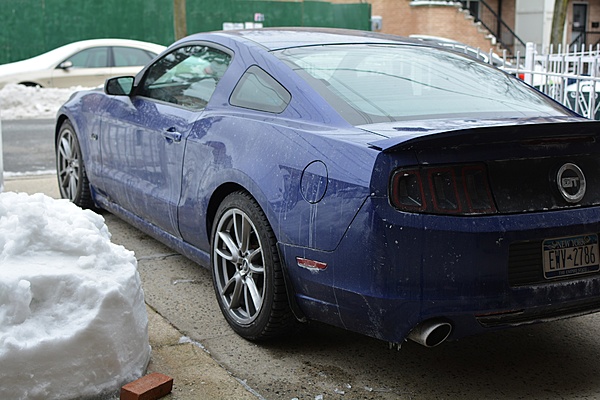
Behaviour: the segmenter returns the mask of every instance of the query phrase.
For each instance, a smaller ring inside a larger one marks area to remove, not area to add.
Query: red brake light
[[[429,184],[432,197],[434,210],[438,210],[443,213],[461,213],[461,205],[459,201],[459,194],[457,191],[456,177],[452,168],[450,166],[445,168],[440,168],[428,169]]]
[[[422,167],[396,170],[392,176],[390,190],[390,201],[393,206],[402,211],[452,215],[475,215],[496,213],[496,209],[489,184],[485,164],[470,164],[468,165],[461,165]]]

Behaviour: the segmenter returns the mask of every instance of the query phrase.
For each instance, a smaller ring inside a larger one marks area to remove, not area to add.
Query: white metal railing
[[[518,53],[515,62],[511,65],[504,67],[506,71],[517,75],[527,83],[535,87],[550,97],[585,117],[592,119],[600,119],[600,101],[598,97],[600,93],[600,47],[579,48],[564,52],[559,46],[557,53],[551,47],[547,53],[542,52],[538,53],[536,46],[532,43],[527,43],[524,58]],[[503,58],[506,62],[506,54]]]
[[[560,46],[555,54],[552,47],[547,52],[538,52],[534,43],[527,43],[524,57],[519,51],[515,58],[508,59],[506,50],[501,58],[491,50],[487,53],[464,44],[451,41],[437,43],[439,45],[451,48],[456,51],[466,53],[498,67],[518,77],[560,103],[587,118],[600,120],[600,45],[587,48],[583,47],[564,52]]]

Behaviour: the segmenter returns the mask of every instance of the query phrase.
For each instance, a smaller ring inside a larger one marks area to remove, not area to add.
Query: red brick
[[[167,395],[172,391],[173,383],[173,378],[167,376],[159,373],[152,373],[137,380],[127,384],[121,388],[120,399],[123,400],[155,400]]]

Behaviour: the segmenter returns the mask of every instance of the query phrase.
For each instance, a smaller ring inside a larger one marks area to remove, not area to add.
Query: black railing
[[[581,31],[577,32],[572,32],[572,40],[568,47],[574,51],[581,51],[582,45],[586,51],[589,46],[592,46],[595,50],[600,44],[600,31]]]
[[[498,43],[510,53],[514,55],[520,48],[525,48],[525,44],[515,33],[489,5],[483,0],[476,1],[461,1],[463,8],[468,10],[475,19],[477,21],[481,23],[488,31],[495,36]]]

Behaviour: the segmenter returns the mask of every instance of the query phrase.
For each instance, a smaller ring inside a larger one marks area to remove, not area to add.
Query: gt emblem
[[[559,192],[566,201],[572,203],[576,203],[582,200],[586,191],[586,179],[581,169],[576,165],[572,163],[565,163],[558,171],[556,180]]]

